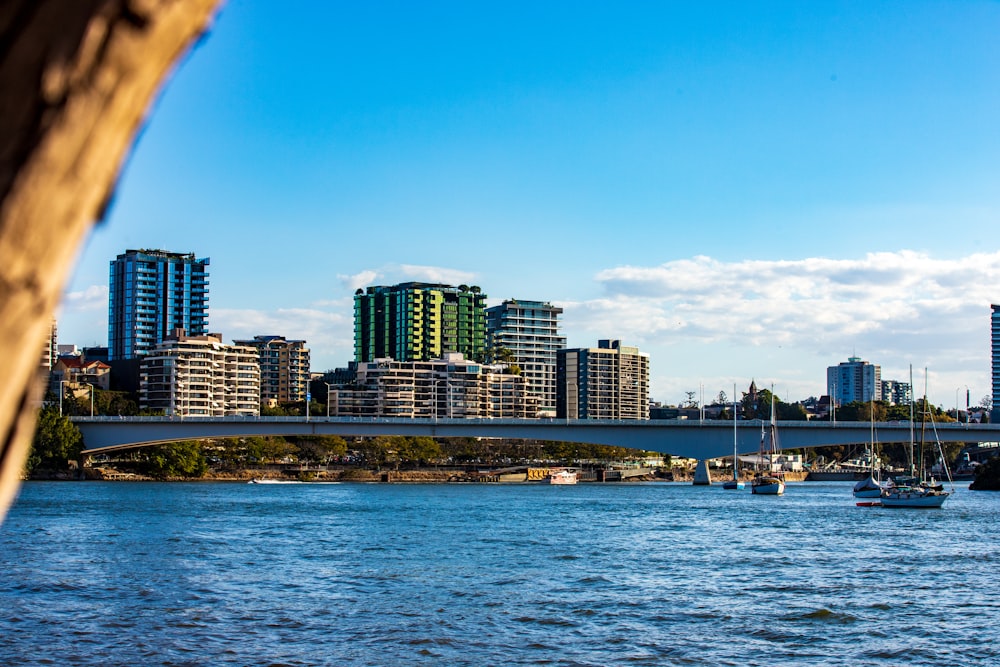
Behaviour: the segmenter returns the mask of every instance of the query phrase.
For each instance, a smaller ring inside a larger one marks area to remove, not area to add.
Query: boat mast
[[[736,402],[737,390],[736,385],[734,382],[733,403],[733,438],[734,446],[733,469],[733,480],[738,482],[737,446],[737,415],[736,411],[737,407],[737,400]]]
[[[872,479],[875,479],[876,474],[875,455],[875,440],[874,399],[870,398],[870,450],[869,454],[870,458],[870,472]]]
[[[774,470],[774,460],[778,451],[775,408],[773,386],[772,384],[771,398],[770,419],[770,440],[769,467],[768,474],[773,474]]]
[[[925,473],[924,455],[926,431],[926,425],[928,410],[927,386],[928,382],[927,378],[928,372],[925,366],[925,388],[922,405],[921,414],[921,435],[920,444],[918,452],[918,462],[919,478],[922,483],[924,481]]]
[[[910,405],[909,436],[910,436],[909,449],[908,454],[909,458],[910,476],[915,476],[914,445],[914,397],[913,384],[912,363],[909,368],[911,398]]]

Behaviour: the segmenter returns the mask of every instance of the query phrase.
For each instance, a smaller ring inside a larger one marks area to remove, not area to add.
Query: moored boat
[[[758,470],[751,483],[751,493],[759,495],[783,495],[785,488],[785,483],[780,473],[774,470],[774,460],[780,450],[777,439],[776,417],[774,407],[774,398],[772,390],[771,402],[770,430],[767,434],[762,426],[761,441],[757,465]],[[762,467],[766,456],[766,468]]]
[[[868,453],[869,463],[869,473],[867,477],[855,484],[853,491],[854,498],[881,498],[884,489],[883,485],[877,476],[878,472],[876,450],[876,442],[874,426],[875,418],[874,400],[869,403],[870,411],[870,427],[871,431],[870,442],[870,449]]]
[[[898,476],[882,491],[880,499],[882,507],[895,508],[940,508],[955,489],[952,482],[952,492],[946,492],[941,484],[936,483],[933,478],[925,481],[923,475],[925,469],[923,464],[927,417],[929,416],[934,432],[937,451],[943,463],[945,459],[933,420],[933,414],[927,408],[926,373],[925,369],[925,388],[922,409],[920,446],[918,452],[919,456],[915,459],[913,453],[914,441],[912,419],[913,405],[911,400],[910,460],[911,472],[919,471],[920,475]],[[951,478],[947,466],[943,466],[950,482]]]
[[[883,490],[881,497],[881,503],[882,507],[897,508],[901,507],[918,508],[937,508],[941,507],[950,494],[939,485],[928,484],[909,485],[898,485],[894,484]]]
[[[734,443],[733,454],[733,479],[725,481],[722,486],[724,490],[733,490],[744,489],[745,483],[739,480],[739,464],[737,448],[737,413],[736,388],[734,384],[733,405],[733,439]]]
[[[558,485],[568,485],[577,484],[578,478],[576,472],[563,469],[550,472],[548,479],[549,484]]]
[[[783,495],[785,486],[784,480],[776,476],[763,474],[756,476],[751,483],[751,493],[761,495]]]
[[[875,479],[874,475],[870,475],[865,479],[856,483],[853,489],[853,494],[855,498],[877,498],[881,497],[884,488],[879,481]]]

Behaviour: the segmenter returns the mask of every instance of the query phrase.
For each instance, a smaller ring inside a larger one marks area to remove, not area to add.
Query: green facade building
[[[354,304],[355,342],[355,361],[366,362],[381,358],[389,358],[399,361],[429,361],[449,352],[460,352],[467,360],[486,361],[486,297],[477,286],[462,285],[456,288],[450,285],[410,282],[391,286],[373,286],[356,292]]]

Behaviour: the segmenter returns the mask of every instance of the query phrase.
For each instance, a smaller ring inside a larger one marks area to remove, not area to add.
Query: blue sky
[[[742,2],[266,3],[236,0],[224,4],[211,30],[169,80],[122,174],[113,208],[83,249],[59,313],[60,343],[106,344],[108,262],[127,248],[158,248],[211,258],[210,326],[228,340],[268,333],[309,340],[316,371],[345,365],[352,355],[352,294],[357,287],[417,280],[478,284],[495,304],[505,298],[549,300],[564,307],[563,325],[570,347],[594,346],[600,338],[619,338],[651,355],[652,399],[677,404],[690,390],[710,396],[758,381],[788,401],[825,393],[825,369],[854,355],[881,365],[884,378],[906,380],[911,363],[920,378],[928,367],[931,400],[951,407],[968,386],[974,404],[990,392],[989,303],[1000,302],[1000,45],[1000,2]]]

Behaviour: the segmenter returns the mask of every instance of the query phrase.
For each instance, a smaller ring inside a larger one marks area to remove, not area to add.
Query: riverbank
[[[522,483],[543,481],[548,473],[548,468],[532,468],[532,473],[497,475],[492,471],[457,468],[424,468],[401,470],[376,470],[352,467],[329,469],[315,469],[263,468],[232,470],[211,470],[199,477],[174,477],[163,479],[109,467],[88,467],[83,470],[83,479],[95,481],[221,481],[248,482],[255,479],[313,482],[406,483]],[[628,478],[627,482],[693,482],[694,471],[682,468],[659,469]],[[75,471],[38,471],[31,479],[53,481],[74,481],[80,479]],[[806,473],[785,473],[785,479],[790,482],[806,481]],[[719,484],[730,479],[728,474],[716,472],[711,481]],[[597,475],[581,475],[580,483],[598,483]],[[752,476],[742,474],[740,478],[749,481]],[[608,483],[622,483],[617,480]]]

